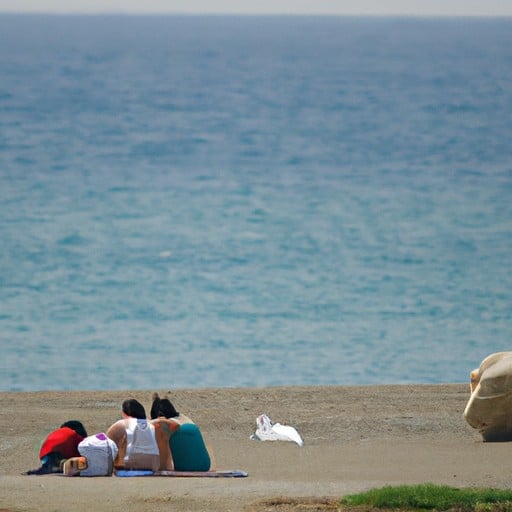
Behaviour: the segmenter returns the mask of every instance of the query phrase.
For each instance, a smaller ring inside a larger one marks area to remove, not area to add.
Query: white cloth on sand
[[[300,435],[294,427],[277,423],[274,424],[266,414],[262,414],[256,418],[257,429],[256,429],[255,433],[250,436],[250,439],[265,441],[273,441],[277,440],[294,442],[300,446],[303,446],[303,441]]]

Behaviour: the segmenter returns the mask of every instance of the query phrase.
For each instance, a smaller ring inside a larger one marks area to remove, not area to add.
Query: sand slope
[[[103,431],[120,417],[120,405],[123,399],[133,397],[141,401],[149,411],[152,389],[145,392],[72,392],[0,393],[2,415],[0,419],[0,509],[22,511],[61,510],[88,511],[213,511],[264,510],[258,503],[265,498],[323,496],[335,497],[386,484],[432,482],[460,486],[511,487],[512,447],[509,443],[483,443],[479,434],[467,425],[462,414],[469,396],[469,384],[445,385],[409,385],[354,387],[307,387],[244,389],[204,389],[174,391],[171,397],[177,408],[192,417],[201,427],[208,442],[214,447],[217,469],[245,469],[250,477],[238,479],[160,478],[67,478],[56,476],[21,476],[22,471],[38,466],[38,449],[41,441],[49,431],[68,419],[81,419],[90,434]],[[255,418],[265,412],[273,421],[295,426],[305,441],[304,447],[285,442],[259,442],[248,439],[256,427]]]

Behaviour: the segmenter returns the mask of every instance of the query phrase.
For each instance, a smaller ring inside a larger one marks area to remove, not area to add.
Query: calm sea
[[[91,389],[161,389],[244,386],[463,382],[487,353],[512,349],[512,19],[371,19],[295,17],[231,17],[29,16],[1,15],[0,24],[0,389],[17,391]]]

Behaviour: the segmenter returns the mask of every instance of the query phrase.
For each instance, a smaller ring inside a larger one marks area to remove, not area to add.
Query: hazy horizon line
[[[207,11],[203,12],[189,11],[146,11],[101,10],[95,11],[79,10],[5,10],[0,9],[0,15],[35,15],[58,16],[143,16],[151,17],[154,16],[185,16],[196,17],[203,16],[220,17],[224,16],[243,17],[318,17],[363,18],[455,18],[461,19],[465,18],[478,19],[512,19],[512,14],[484,14],[468,13],[464,14],[458,13],[402,13],[398,12],[384,13],[350,13],[328,12],[256,12],[229,11],[221,12]]]

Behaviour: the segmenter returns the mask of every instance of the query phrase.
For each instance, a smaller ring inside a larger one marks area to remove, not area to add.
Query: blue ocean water
[[[0,389],[16,391],[90,389],[172,389],[189,387],[466,382],[470,371],[490,352],[512,349],[512,19],[390,19],[315,17],[0,16]]]

